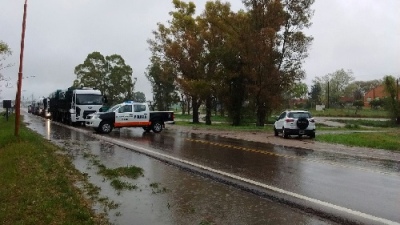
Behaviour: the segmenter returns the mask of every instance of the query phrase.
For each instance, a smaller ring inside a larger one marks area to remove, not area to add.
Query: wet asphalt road
[[[77,146],[73,153],[75,157],[74,163],[78,169],[90,175],[91,182],[100,186],[104,195],[121,204],[117,209],[110,212],[110,218],[118,224],[166,224],[200,224],[208,221],[217,224],[294,224],[332,224],[333,222],[296,209],[288,204],[282,204],[236,188],[196,174],[183,171],[178,168],[118,146],[101,141],[77,131],[51,123],[35,116],[30,115],[25,118],[30,127],[48,139],[65,147]],[[116,140],[203,166],[249,180],[254,183],[263,184],[313,199],[351,210],[350,218],[372,224],[396,222],[400,223],[400,175],[400,162],[361,159],[353,157],[256,143],[204,135],[191,135],[186,133],[166,130],[159,134],[145,133],[139,128],[131,128],[113,132],[109,135],[103,135]],[[130,165],[142,167],[145,171],[145,177],[135,181],[142,190],[126,191],[118,195],[88,163],[82,156],[82,148],[98,156],[100,161],[108,167],[112,168]],[[169,191],[154,195],[148,185],[153,182],[159,183]],[[326,205],[313,202],[309,204],[323,211]],[[355,210],[362,215],[354,215]]]

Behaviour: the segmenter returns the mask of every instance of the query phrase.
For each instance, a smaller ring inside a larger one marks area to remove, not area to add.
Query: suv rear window
[[[302,117],[303,118],[310,118],[312,117],[310,113],[308,112],[292,112],[288,114],[288,117],[291,118],[298,118]]]

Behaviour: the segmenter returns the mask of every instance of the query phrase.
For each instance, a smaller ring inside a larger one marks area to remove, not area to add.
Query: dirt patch
[[[167,125],[166,129],[173,130],[183,133],[205,134],[237,139],[255,142],[266,143],[282,146],[310,149],[317,151],[323,151],[333,153],[349,155],[362,157],[395,161],[400,161],[400,153],[387,150],[347,146],[338,144],[330,144],[316,141],[307,137],[300,138],[294,137],[287,139],[280,137],[275,137],[272,131],[270,132],[258,132],[236,131],[219,130],[186,126],[174,125]]]

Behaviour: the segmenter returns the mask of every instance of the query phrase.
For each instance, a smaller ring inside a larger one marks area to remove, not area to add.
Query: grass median
[[[30,130],[23,125],[20,128],[19,137],[14,137],[14,129],[15,119],[12,115],[7,122],[5,118],[0,118],[0,220],[0,224],[109,224],[103,216],[95,213],[91,208],[92,204],[85,196],[85,194],[75,185],[79,182],[85,182],[85,177],[78,171],[74,167],[66,156],[57,153],[59,150],[56,146],[45,140],[39,135]]]

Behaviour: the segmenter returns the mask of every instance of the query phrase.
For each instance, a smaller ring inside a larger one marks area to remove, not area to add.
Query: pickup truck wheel
[[[99,127],[98,129],[103,133],[107,134],[111,132],[113,128],[111,122],[107,121],[102,121],[104,122],[101,122]]]
[[[156,121],[152,123],[152,129],[154,133],[158,133],[162,131],[163,127],[162,123],[158,121]]]

